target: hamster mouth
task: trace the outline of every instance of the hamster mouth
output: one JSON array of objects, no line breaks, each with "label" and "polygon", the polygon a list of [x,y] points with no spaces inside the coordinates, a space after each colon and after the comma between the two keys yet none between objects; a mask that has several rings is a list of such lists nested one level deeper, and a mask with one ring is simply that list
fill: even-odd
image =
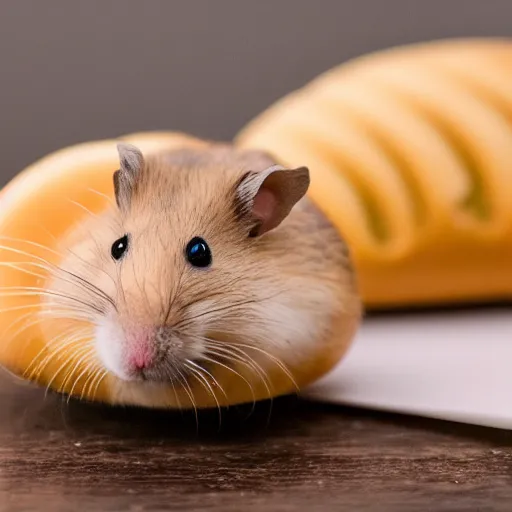
[{"label": "hamster mouth", "polygon": [[204,377],[212,374],[213,370],[212,366],[209,362],[199,358],[194,359],[188,359],[184,362],[169,364],[160,364],[153,368],[146,368],[141,370],[134,375],[130,376],[129,380],[150,383],[169,383],[180,386],[191,383],[198,378],[198,373]]}]

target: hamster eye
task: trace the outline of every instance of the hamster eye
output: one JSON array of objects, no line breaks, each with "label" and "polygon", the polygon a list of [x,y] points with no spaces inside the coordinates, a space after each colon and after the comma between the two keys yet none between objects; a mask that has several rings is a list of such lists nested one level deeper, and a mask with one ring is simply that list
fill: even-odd
[{"label": "hamster eye", "polygon": [[111,248],[111,253],[112,257],[114,260],[118,260],[123,256],[126,251],[128,247],[128,235],[124,235],[123,237],[119,239],[114,242]]},{"label": "hamster eye", "polygon": [[187,245],[185,253],[187,259],[190,264],[196,267],[206,267],[210,265],[212,261],[212,257],[210,249],[208,245],[202,238],[198,237],[194,237]]}]

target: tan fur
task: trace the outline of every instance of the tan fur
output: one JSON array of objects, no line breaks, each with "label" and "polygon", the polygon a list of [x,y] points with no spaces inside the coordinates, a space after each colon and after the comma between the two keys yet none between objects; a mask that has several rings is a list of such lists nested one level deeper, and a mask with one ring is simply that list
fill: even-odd
[{"label": "tan fur", "polygon": [[[125,382],[113,374],[109,375],[110,401],[151,406],[208,407],[249,401],[292,392],[327,372],[340,359],[347,348],[359,323],[361,307],[350,257],[344,242],[334,227],[306,197],[300,200],[279,226],[260,237],[248,238],[249,225],[237,205],[237,186],[247,171],[261,171],[277,163],[270,155],[257,151],[239,151],[228,145],[206,143],[199,147],[146,155],[126,211],[113,206],[98,218],[93,218],[74,229],[66,243],[70,251],[62,266],[103,290],[116,303],[117,311],[107,303],[103,304],[104,312],[91,317],[91,324],[102,326],[100,343],[116,346],[99,348],[99,361],[103,350],[114,350],[113,357],[124,350],[123,332],[138,326],[172,326],[195,317],[186,328],[177,329],[172,336],[154,340],[159,356],[165,364],[179,367],[183,359],[199,360],[207,352],[198,337],[207,335],[228,349],[236,345],[255,362],[253,366],[226,359],[223,365],[207,364],[209,388],[196,377],[187,376],[187,384],[176,378]],[[185,245],[195,236],[203,237],[212,249],[213,263],[210,269],[191,268],[184,256]],[[114,261],[110,254],[112,243],[127,233],[131,236],[129,250],[122,261]],[[83,297],[86,291],[56,277],[50,286],[53,291]],[[251,344],[255,349],[241,347]]]}]

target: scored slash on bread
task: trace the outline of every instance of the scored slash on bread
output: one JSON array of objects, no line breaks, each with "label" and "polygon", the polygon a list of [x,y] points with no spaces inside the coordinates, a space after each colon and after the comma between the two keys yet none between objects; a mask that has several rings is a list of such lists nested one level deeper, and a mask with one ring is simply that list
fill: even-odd
[{"label": "scored slash on bread", "polygon": [[507,266],[512,258],[512,86],[512,39],[453,39],[392,48],[357,58],[337,66],[277,102],[240,131],[235,141],[242,147],[259,147],[272,153],[286,165],[308,165],[311,173],[310,196],[342,232],[352,252],[364,301],[369,309],[505,300],[512,296],[512,278]]}]

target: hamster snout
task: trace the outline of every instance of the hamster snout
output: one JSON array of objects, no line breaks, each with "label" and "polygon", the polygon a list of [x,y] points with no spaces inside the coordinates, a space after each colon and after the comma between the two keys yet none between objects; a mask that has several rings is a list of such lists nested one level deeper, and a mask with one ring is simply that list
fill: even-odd
[{"label": "hamster snout", "polygon": [[199,364],[200,353],[194,340],[185,340],[180,336],[169,326],[138,326],[130,322],[123,328],[113,318],[108,318],[100,322],[96,330],[96,347],[100,358],[105,366],[122,380],[146,380],[167,382],[189,373],[188,368]]},{"label": "hamster snout", "polygon": [[[131,330],[126,337],[125,361],[126,369],[129,375],[140,376],[145,377],[144,372],[152,370],[155,366],[157,359],[156,355],[155,334],[153,329],[146,327],[143,328]],[[158,328],[157,332],[161,331]]]}]

